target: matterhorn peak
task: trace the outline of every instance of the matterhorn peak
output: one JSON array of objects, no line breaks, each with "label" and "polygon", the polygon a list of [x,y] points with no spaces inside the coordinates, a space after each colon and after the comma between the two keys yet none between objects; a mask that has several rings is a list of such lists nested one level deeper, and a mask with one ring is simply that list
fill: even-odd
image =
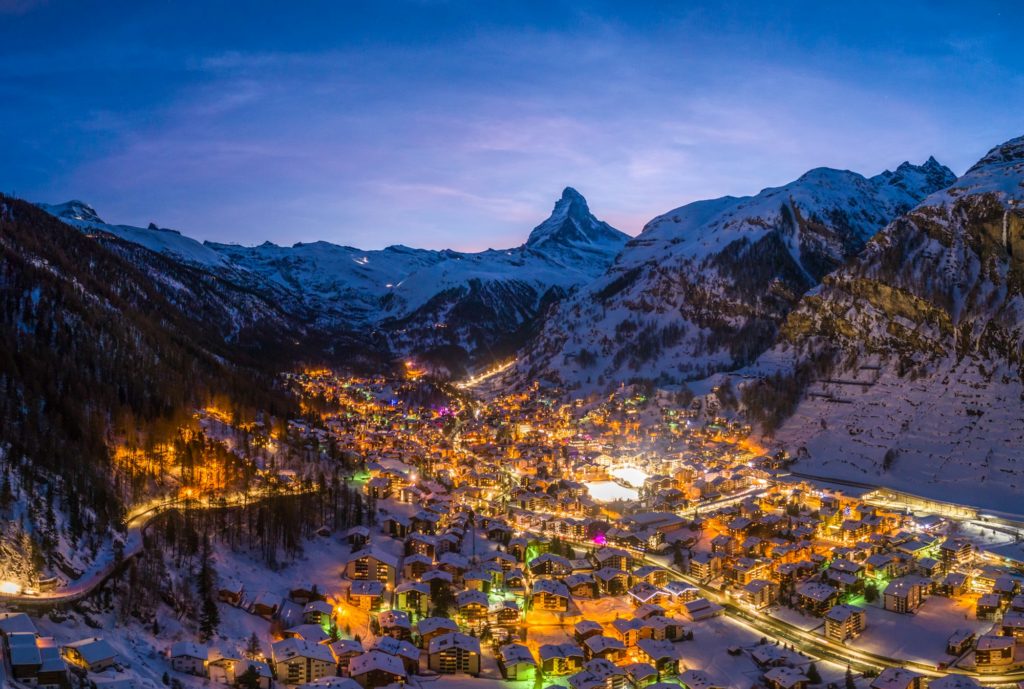
[{"label": "matterhorn peak", "polygon": [[549,217],[531,232],[526,244],[530,248],[549,247],[567,247],[571,248],[594,247],[609,247],[620,248],[628,240],[628,236],[595,217],[591,212],[584,196],[571,186],[566,186]]}]

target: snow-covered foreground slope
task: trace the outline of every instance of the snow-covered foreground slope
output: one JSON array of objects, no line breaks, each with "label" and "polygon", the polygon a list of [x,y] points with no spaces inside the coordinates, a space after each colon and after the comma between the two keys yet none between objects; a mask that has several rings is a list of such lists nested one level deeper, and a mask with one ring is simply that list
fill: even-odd
[{"label": "snow-covered foreground slope", "polygon": [[111,235],[215,276],[256,296],[292,317],[321,329],[378,330],[398,353],[451,349],[464,360],[474,351],[485,357],[507,352],[526,336],[543,307],[602,274],[629,238],[592,215],[582,194],[566,187],[549,218],[535,228],[524,245],[510,249],[468,253],[415,249],[398,245],[371,252],[321,241],[284,247],[268,243],[253,247],[197,242],[174,231],[150,227],[145,229],[105,223],[90,206],[77,201],[41,207],[84,232]]},{"label": "snow-covered foreground slope", "polygon": [[789,450],[806,447],[810,458],[797,464],[797,471],[887,486],[930,497],[1019,513],[1024,484],[1021,450],[1024,446],[1024,388],[1018,378],[990,380],[973,361],[943,360],[929,376],[912,381],[888,368],[864,387],[842,383],[814,383],[807,398],[776,435]]},{"label": "snow-covered foreground slope", "polygon": [[[854,262],[828,277],[786,320],[779,345],[760,360],[755,368],[804,372],[802,384],[790,385],[782,396],[778,386],[752,385],[744,396],[754,415],[774,426],[777,410],[797,401],[796,413],[781,425],[776,437],[791,449],[806,446],[811,456],[800,464],[807,471],[906,487],[920,493],[1011,510],[1024,489],[1024,308],[1024,215],[1017,208],[1024,200],[1024,137],[995,148],[951,187],[928,197],[915,209],[887,226]],[[809,376],[807,363],[817,357],[818,372]]]},{"label": "snow-covered foreground slope", "polygon": [[954,182],[951,171],[931,159],[919,167],[905,163],[896,170],[869,179],[853,172],[819,168],[782,187],[765,189],[754,197],[728,197],[689,204],[653,219],[627,246],[604,275],[558,307],[511,375],[512,380],[531,381],[539,377],[586,393],[637,378],[669,385],[746,365],[774,342],[777,326],[800,297],[826,275],[863,248],[868,239],[892,219],[917,204],[925,196]]}]

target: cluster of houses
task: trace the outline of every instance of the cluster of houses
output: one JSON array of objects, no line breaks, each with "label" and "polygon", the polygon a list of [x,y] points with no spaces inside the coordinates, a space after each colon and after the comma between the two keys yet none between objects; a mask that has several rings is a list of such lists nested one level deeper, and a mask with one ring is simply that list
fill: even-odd
[{"label": "cluster of houses", "polygon": [[86,637],[70,643],[59,644],[52,638],[42,636],[30,616],[20,612],[0,612],[0,639],[3,645],[4,656],[9,667],[12,679],[20,684],[41,689],[69,689],[72,684],[72,675],[83,678],[88,677],[90,684],[98,689],[115,689],[122,684],[115,671],[120,668],[118,653],[107,641],[99,637]]}]

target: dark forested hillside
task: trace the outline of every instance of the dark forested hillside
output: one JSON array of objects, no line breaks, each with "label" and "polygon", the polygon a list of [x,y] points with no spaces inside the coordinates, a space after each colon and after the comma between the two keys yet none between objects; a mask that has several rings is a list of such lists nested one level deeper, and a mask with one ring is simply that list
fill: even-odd
[{"label": "dark forested hillside", "polygon": [[108,440],[117,429],[144,434],[151,428],[168,427],[214,397],[229,401],[238,410],[258,410],[278,417],[294,413],[292,400],[275,386],[271,371],[257,368],[204,319],[209,313],[191,313],[194,303],[170,301],[159,283],[127,258],[25,202],[0,196],[0,452],[7,468],[16,467],[22,487],[46,487],[47,500],[66,513],[71,532],[101,528],[117,520],[121,508],[110,480]]}]

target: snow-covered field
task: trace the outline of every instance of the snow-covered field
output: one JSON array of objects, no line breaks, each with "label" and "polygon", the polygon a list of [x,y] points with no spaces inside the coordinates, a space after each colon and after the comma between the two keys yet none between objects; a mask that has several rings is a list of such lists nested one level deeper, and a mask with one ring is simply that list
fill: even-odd
[{"label": "snow-covered field", "polygon": [[[985,381],[971,366],[950,364],[925,379],[912,382],[887,373],[871,386],[831,385],[833,399],[813,397],[803,402],[777,435],[777,440],[792,450],[806,446],[811,458],[797,463],[794,469],[820,475],[887,486],[927,497],[980,507],[1022,513],[1020,495],[1024,488],[1024,466],[1020,462],[1024,438],[1024,408],[1020,403],[1024,388],[1019,381]],[[898,452],[889,470],[883,469],[884,456],[891,447]]]},{"label": "snow-covered field", "polygon": [[953,659],[944,653],[947,641],[956,629],[968,628],[981,634],[992,627],[992,621],[976,620],[971,608],[963,602],[939,596],[929,597],[915,614],[900,614],[874,606],[868,608],[866,629],[860,637],[848,644],[861,650],[927,663]]}]

